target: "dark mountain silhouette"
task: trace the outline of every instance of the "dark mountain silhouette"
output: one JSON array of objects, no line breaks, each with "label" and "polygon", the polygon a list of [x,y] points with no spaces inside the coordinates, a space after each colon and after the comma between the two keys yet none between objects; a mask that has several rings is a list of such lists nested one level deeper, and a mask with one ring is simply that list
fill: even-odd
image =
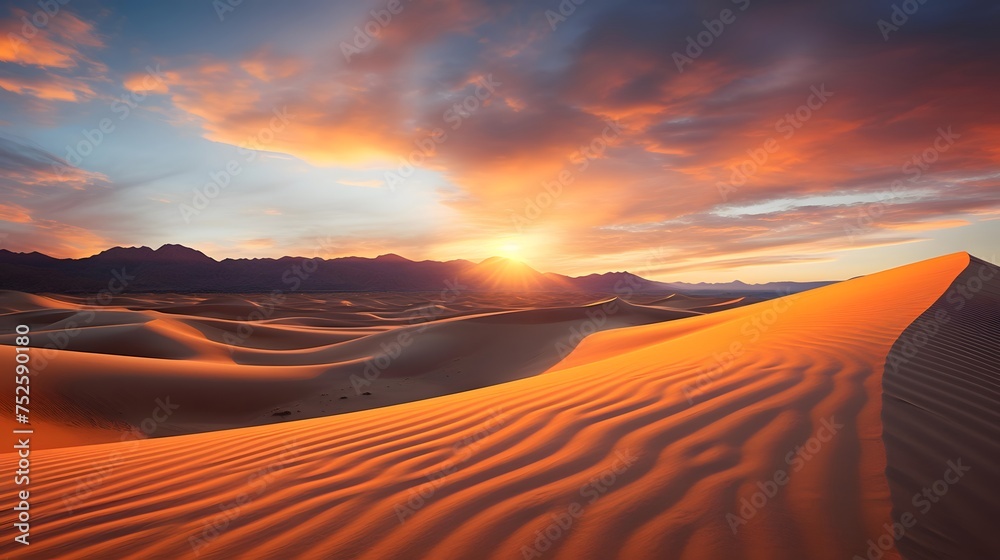
[{"label": "dark mountain silhouette", "polygon": [[[155,250],[148,247],[115,247],[90,257],[78,259],[58,259],[36,252],[22,254],[0,249],[0,288],[28,292],[62,292],[93,293],[109,289],[116,292],[220,292],[317,291],[416,292],[495,291],[531,292],[544,291],[572,291],[621,294],[631,293],[671,293],[683,285],[651,281],[627,272],[596,274],[576,278],[552,273],[541,273],[523,263],[495,256],[478,263],[465,260],[439,261],[413,261],[395,254],[382,255],[375,258],[349,257],[330,259],[294,257],[215,260],[199,251],[179,245],[167,244]],[[738,290],[732,285],[691,284],[686,287],[695,291],[758,293],[780,291],[769,285],[752,286],[739,283],[742,288]],[[807,284],[782,283],[793,291],[815,287]]]}]

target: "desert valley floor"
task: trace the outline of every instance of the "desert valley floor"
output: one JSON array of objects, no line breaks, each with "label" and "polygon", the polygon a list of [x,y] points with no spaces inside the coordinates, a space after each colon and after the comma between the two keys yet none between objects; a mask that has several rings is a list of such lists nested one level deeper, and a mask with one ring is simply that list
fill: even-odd
[{"label": "desert valley floor", "polygon": [[[14,364],[14,327],[27,323],[34,339],[31,546],[0,543],[0,556],[16,558],[417,558],[710,559],[995,558],[1000,550],[996,501],[1000,483],[1000,271],[989,263],[958,253],[768,301],[738,297],[442,294],[123,294],[98,304],[84,296],[0,292],[0,359]],[[0,469],[12,473],[19,458],[9,451],[0,455]],[[11,402],[3,402],[3,429],[15,429]],[[13,478],[0,478],[0,494],[15,495]]]}]

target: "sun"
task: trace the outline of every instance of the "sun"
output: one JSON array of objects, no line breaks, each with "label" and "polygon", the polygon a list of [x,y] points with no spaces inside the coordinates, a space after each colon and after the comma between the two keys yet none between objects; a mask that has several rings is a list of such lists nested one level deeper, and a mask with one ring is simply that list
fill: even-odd
[{"label": "sun", "polygon": [[517,243],[511,242],[501,244],[498,248],[498,256],[518,261],[522,260],[521,246]]}]

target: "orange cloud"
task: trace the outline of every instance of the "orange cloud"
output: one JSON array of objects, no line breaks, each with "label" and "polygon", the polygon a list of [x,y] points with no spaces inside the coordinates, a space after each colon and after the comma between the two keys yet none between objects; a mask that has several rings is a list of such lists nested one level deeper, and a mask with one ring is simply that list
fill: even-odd
[{"label": "orange cloud", "polygon": [[24,95],[29,95],[40,99],[57,101],[76,102],[94,97],[95,93],[88,84],[79,80],[46,73],[35,77],[15,76],[0,77],[0,88],[5,90]]},{"label": "orange cloud", "polygon": [[123,86],[129,91],[140,93],[151,93],[164,94],[168,92],[168,88],[166,82],[158,79],[148,72],[136,73],[127,75],[123,81]]},{"label": "orange cloud", "polygon": [[32,220],[28,209],[11,203],[0,204],[0,220],[15,223],[28,223]]},{"label": "orange cloud", "polygon": [[211,59],[168,74],[169,92],[175,106],[198,118],[209,140],[262,150],[288,153],[318,164],[355,164],[374,161],[388,162],[413,149],[400,124],[406,119],[398,101],[393,99],[394,87],[366,83],[362,76],[326,77],[311,82],[301,90],[291,90],[284,84],[277,84],[272,88],[259,82],[294,75],[286,59],[256,55],[236,66]]},{"label": "orange cloud", "polygon": [[46,18],[47,23],[40,28],[30,23],[32,14],[20,9],[14,9],[9,17],[0,21],[0,35],[6,39],[0,42],[0,62],[7,62],[51,68],[63,69],[76,67],[82,62],[95,64],[80,51],[80,47],[91,48],[104,48],[103,38],[97,33],[93,24],[81,19],[74,14],[64,9],[52,16]]},{"label": "orange cloud", "polygon": [[951,219],[947,220],[926,221],[907,223],[893,224],[887,227],[892,229],[906,231],[931,231],[941,229],[947,229],[966,226],[972,224],[968,220],[960,219]]},{"label": "orange cloud", "polygon": [[239,65],[244,71],[262,82],[270,82],[276,80],[285,80],[300,73],[305,68],[303,61],[295,57],[288,57],[276,55],[269,49],[265,48],[257,51],[241,61]]}]

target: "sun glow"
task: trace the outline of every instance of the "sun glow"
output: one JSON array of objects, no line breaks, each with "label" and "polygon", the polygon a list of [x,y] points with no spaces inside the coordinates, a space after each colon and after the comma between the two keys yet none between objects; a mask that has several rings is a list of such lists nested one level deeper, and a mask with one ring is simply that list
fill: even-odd
[{"label": "sun glow", "polygon": [[513,242],[507,242],[502,244],[498,248],[498,256],[518,261],[523,260],[520,244]]}]

